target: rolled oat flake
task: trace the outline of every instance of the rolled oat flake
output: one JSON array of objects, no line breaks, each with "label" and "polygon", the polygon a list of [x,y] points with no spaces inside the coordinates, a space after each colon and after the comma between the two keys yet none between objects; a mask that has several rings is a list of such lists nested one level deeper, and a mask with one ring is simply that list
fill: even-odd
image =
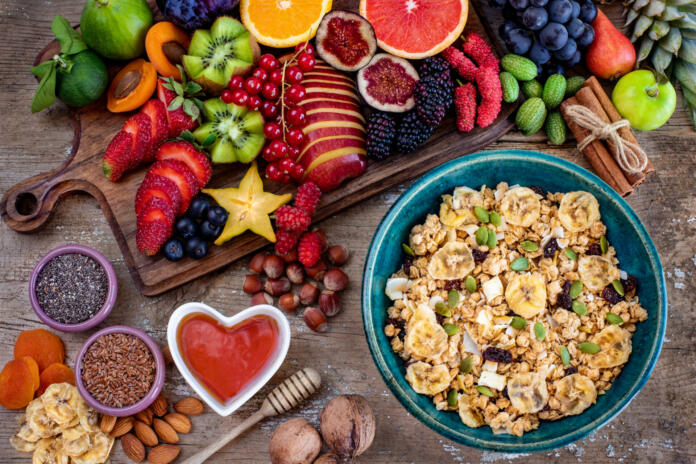
[{"label": "rolled oat flake", "polygon": [[40,308],[52,319],[63,324],[75,324],[88,320],[103,307],[107,297],[108,289],[108,281],[106,272],[100,264],[90,257],[77,253],[69,253],[54,257],[42,268],[37,278],[36,289],[36,295]]}]

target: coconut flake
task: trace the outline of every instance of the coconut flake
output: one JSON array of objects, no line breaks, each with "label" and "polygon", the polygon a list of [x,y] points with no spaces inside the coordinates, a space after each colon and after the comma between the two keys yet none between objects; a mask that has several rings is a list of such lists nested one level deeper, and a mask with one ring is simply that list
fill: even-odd
[{"label": "coconut flake", "polygon": [[558,238],[564,238],[564,229],[561,227],[555,227],[557,228],[553,228],[552,233]]},{"label": "coconut flake", "polygon": [[403,293],[407,291],[409,286],[409,280],[405,278],[398,277],[388,279],[385,288],[385,293],[391,300],[395,300],[399,299],[403,297]]},{"label": "coconut flake", "polygon": [[486,298],[488,302],[499,296],[503,295],[504,292],[502,283],[499,277],[497,276],[482,284],[481,288]]},{"label": "coconut flake", "polygon": [[477,230],[478,230],[478,226],[475,224],[471,224],[461,227],[461,230],[465,231],[470,237],[474,238]]},{"label": "coconut flake", "polygon": [[464,347],[464,351],[479,356],[483,355],[482,354],[477,344],[471,336],[466,328],[462,333],[461,343]]},{"label": "coconut flake", "polygon": [[549,241],[553,238],[553,235],[551,234],[547,234],[549,235],[544,236],[541,241],[540,244],[543,249]]},{"label": "coconut flake", "polygon": [[628,276],[627,272],[623,270],[619,270],[620,278],[620,279],[625,280],[629,277]]},{"label": "coconut flake", "polygon": [[558,239],[557,242],[560,248],[567,248],[569,243],[569,240],[567,239]]},{"label": "coconut flake", "polygon": [[494,372],[486,371],[482,371],[478,381],[478,385],[485,386],[500,391],[504,389],[506,385],[506,376],[498,374]]},{"label": "coconut flake", "polygon": [[487,371],[496,373],[497,372],[498,364],[497,362],[486,360],[483,364],[481,369],[483,370],[481,371]]},{"label": "coconut flake", "polygon": [[496,235],[496,237],[498,241],[502,241],[504,238],[504,233],[502,232],[498,232]]},{"label": "coconut flake", "polygon": [[444,303],[444,299],[441,297],[437,295],[430,298],[428,305],[431,309],[434,309],[438,303]]}]

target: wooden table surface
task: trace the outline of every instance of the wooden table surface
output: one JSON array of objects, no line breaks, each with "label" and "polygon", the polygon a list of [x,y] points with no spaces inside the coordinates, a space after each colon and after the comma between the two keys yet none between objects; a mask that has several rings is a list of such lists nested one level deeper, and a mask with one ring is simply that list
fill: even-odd
[{"label": "wooden table surface", "polygon": [[[696,135],[682,107],[681,94],[676,113],[664,128],[637,136],[658,169],[628,200],[647,227],[660,252],[666,275],[670,305],[668,329],[661,356],[647,385],[619,417],[589,437],[560,449],[536,455],[516,455],[477,451],[442,438],[410,416],[388,390],[372,362],[364,336],[360,314],[360,278],[369,241],[379,221],[407,185],[388,191],[321,223],[332,242],[348,247],[353,255],[346,268],[353,285],[343,294],[344,311],[331,321],[330,331],[317,335],[306,328],[300,316],[291,316],[292,344],[285,363],[274,382],[304,366],[312,366],[322,374],[324,382],[321,392],[302,409],[262,423],[212,458],[211,463],[268,463],[268,440],[274,428],[284,419],[302,415],[317,425],[319,412],[328,399],[343,392],[366,395],[377,416],[378,425],[375,443],[359,461],[367,463],[451,463],[604,462],[696,463],[696,318],[692,309],[696,291]],[[13,341],[21,330],[43,326],[30,308],[26,287],[32,267],[43,254],[61,244],[78,243],[97,248],[113,263],[120,284],[117,306],[104,325],[125,324],[141,328],[164,345],[167,320],[174,308],[187,301],[202,301],[230,315],[247,306],[249,298],[240,291],[248,261],[242,261],[153,299],[137,293],[109,228],[96,202],[88,196],[74,196],[64,199],[46,228],[39,233],[21,236],[0,223],[0,366],[12,358]],[[36,53],[51,39],[50,22],[57,13],[77,24],[84,0],[0,0],[0,117],[3,125],[0,140],[0,193],[25,178],[56,167],[65,157],[72,143],[72,126],[67,109],[61,104],[34,116],[28,108],[36,85],[28,69]],[[266,389],[233,416],[223,419],[210,411],[193,419],[193,433],[182,436],[183,456],[189,456],[246,417],[258,407]],[[544,151],[587,166],[571,139],[564,147],[548,147],[541,137],[527,138],[513,131],[489,149],[518,148]],[[30,462],[31,456],[15,452],[7,442],[16,429],[15,412],[0,409],[0,463]],[[192,393],[175,368],[169,367],[165,395],[172,400]],[[70,366],[88,334],[62,334]],[[116,443],[112,456],[113,464],[130,462]]]}]

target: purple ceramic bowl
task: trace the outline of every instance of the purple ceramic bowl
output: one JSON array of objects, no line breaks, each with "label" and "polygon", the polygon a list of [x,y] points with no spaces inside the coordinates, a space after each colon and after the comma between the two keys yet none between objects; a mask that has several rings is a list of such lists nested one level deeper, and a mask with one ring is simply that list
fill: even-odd
[{"label": "purple ceramic bowl", "polygon": [[[77,388],[87,404],[99,412],[103,414],[119,417],[131,416],[149,407],[161,392],[165,378],[165,364],[163,355],[161,350],[157,343],[143,331],[132,327],[121,325],[112,326],[99,330],[87,339],[81,348],[75,363],[75,379]],[[147,346],[151,352],[155,360],[156,367],[155,378],[149,392],[140,400],[132,405],[121,408],[110,407],[102,404],[93,397],[87,390],[83,383],[81,374],[82,364],[82,359],[90,346],[99,336],[114,333],[120,333],[132,335],[141,339]]]},{"label": "purple ceramic bowl", "polygon": [[[110,262],[99,252],[89,247],[78,245],[64,245],[54,249],[41,258],[34,268],[31,275],[29,285],[29,296],[31,304],[35,312],[42,322],[51,327],[57,330],[65,332],[78,332],[87,330],[93,328],[104,320],[112,310],[115,304],[117,296],[117,281],[115,272]],[[102,308],[98,311],[90,318],[82,322],[74,324],[68,324],[59,322],[48,316],[39,304],[36,294],[36,286],[38,277],[41,271],[50,260],[60,255],[73,253],[80,254],[90,257],[100,264],[105,271],[107,276],[108,284],[107,296]]]}]

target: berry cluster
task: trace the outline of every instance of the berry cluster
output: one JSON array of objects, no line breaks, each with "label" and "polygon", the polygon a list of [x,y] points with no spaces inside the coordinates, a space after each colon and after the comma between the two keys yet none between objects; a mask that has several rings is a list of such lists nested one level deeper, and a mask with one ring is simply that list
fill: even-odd
[{"label": "berry cluster", "polygon": [[221,234],[228,217],[228,213],[225,209],[218,205],[207,195],[199,194],[192,201],[185,215],[178,219],[174,225],[174,236],[165,243],[162,250],[165,258],[170,261],[179,261],[186,255],[193,259],[200,259],[206,256],[209,250],[209,242],[213,242]]},{"label": "berry cluster", "polygon": [[324,241],[316,240],[317,232],[306,232],[310,225],[312,216],[320,200],[321,190],[312,182],[307,182],[298,188],[295,199],[295,206],[283,205],[274,212],[276,227],[276,238],[275,251],[280,255],[285,255],[292,252],[297,248],[300,262],[304,265],[309,266],[315,265],[324,247]]}]

